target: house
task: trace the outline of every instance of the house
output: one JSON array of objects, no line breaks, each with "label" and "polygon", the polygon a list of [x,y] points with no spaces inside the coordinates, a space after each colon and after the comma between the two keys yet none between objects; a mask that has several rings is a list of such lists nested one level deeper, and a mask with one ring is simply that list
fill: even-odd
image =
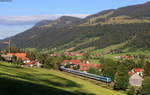
[{"label": "house", "polygon": [[131,86],[141,86],[142,85],[143,77],[143,73],[144,69],[140,68],[135,68],[130,71],[132,72],[127,73],[130,75],[129,82]]},{"label": "house", "polygon": [[77,64],[75,65],[80,64],[82,63],[81,60],[64,60],[62,64],[62,65],[73,64]]},{"label": "house", "polygon": [[75,56],[75,53],[71,52],[64,52],[64,55],[67,56]]},{"label": "house", "polygon": [[9,53],[5,54],[0,55],[7,61],[11,61],[13,56],[16,56],[18,58],[16,59],[21,59],[23,62],[24,63],[30,62],[29,58],[27,57],[26,53]]},{"label": "house", "polygon": [[87,71],[91,68],[98,68],[96,69],[100,68],[101,65],[99,64],[79,64],[80,68],[80,71]]},{"label": "house", "polygon": [[143,78],[138,74],[136,73],[132,75],[129,79],[129,84],[132,86],[141,86],[142,84]]},{"label": "house", "polygon": [[13,56],[14,55],[6,54],[8,55],[2,54],[1,56],[7,61],[11,61],[11,60]]},{"label": "house", "polygon": [[129,72],[129,75],[132,75],[136,73],[137,74],[141,76],[142,77],[143,77],[143,73],[144,69],[140,68],[135,68],[130,71],[132,72]]},{"label": "house", "polygon": [[10,55],[15,56],[18,58],[16,59],[20,59],[24,61],[25,60],[29,60],[29,58],[27,58],[27,54],[25,53],[9,53],[6,55]]},{"label": "house", "polygon": [[133,58],[131,56],[123,55],[119,56],[114,56],[114,58],[119,59],[123,58],[123,59],[127,58],[125,59]]},{"label": "house", "polygon": [[100,68],[101,65],[99,64],[90,64],[89,61],[83,61],[83,62],[80,60],[64,60],[62,64],[62,65],[67,66],[68,66],[68,65],[72,67],[72,66],[76,67],[74,66],[79,66],[79,70],[82,71],[87,71],[91,68]]},{"label": "house", "polygon": [[1,54],[7,53],[4,51],[0,51],[0,55]]},{"label": "house", "polygon": [[40,68],[42,65],[40,62],[36,61],[30,61],[32,62],[23,63],[22,66],[25,67],[36,67]]}]

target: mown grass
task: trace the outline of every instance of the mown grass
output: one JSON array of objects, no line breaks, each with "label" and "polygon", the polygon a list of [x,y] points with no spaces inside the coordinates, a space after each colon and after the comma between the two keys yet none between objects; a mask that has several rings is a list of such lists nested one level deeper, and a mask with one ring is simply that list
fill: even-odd
[{"label": "mown grass", "polygon": [[52,70],[41,69],[35,68],[25,68],[21,67],[11,64],[3,62],[0,62],[0,95],[124,95],[124,94],[108,89],[100,87],[90,82],[80,79],[70,76],[58,71]]}]

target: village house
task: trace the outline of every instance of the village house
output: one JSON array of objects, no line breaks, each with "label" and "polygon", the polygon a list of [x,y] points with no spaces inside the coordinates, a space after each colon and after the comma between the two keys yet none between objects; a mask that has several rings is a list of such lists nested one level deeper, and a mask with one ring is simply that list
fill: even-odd
[{"label": "village house", "polygon": [[7,61],[11,61],[13,56],[14,55],[6,54],[7,55],[3,54],[1,56]]},{"label": "village house", "polygon": [[9,53],[1,55],[6,61],[11,61],[13,56],[16,56],[18,58],[16,59],[21,59],[23,61],[29,61],[29,57],[28,59],[26,53]]},{"label": "village house", "polygon": [[132,75],[129,79],[129,84],[132,86],[141,86],[142,84],[143,78],[138,74],[136,73]]},{"label": "village house", "polygon": [[42,65],[40,62],[36,61],[32,61],[30,62],[24,63],[20,66],[27,67],[36,67],[40,68]]},{"label": "village house", "polygon": [[7,53],[4,51],[0,51],[0,55],[1,54]]},{"label": "village house", "polygon": [[129,71],[130,79],[129,77],[129,82],[131,86],[141,86],[142,85],[143,77],[143,73],[144,69],[140,68],[134,68],[130,73]]},{"label": "village house", "polygon": [[73,64],[78,65],[82,63],[81,60],[64,60],[62,64],[63,65]]},{"label": "village house", "polygon": [[125,59],[133,58],[131,56],[123,55],[119,56],[114,56],[114,58],[118,59],[122,59],[123,57],[123,59],[127,58]]},{"label": "village house", "polygon": [[89,70],[91,68],[98,68],[96,69],[100,68],[101,65],[99,64],[79,64],[80,68],[80,71],[84,71],[85,72]]},{"label": "village house", "polygon": [[12,61],[12,57],[15,56],[18,58],[16,59],[21,59],[23,62],[21,66],[32,67],[41,67],[42,64],[38,61],[36,60],[32,61],[28,58],[26,53],[8,53],[4,55],[0,55],[7,61]]},{"label": "village house", "polygon": [[18,58],[16,59],[21,59],[23,62],[24,63],[30,62],[30,59],[28,58],[26,53],[8,53],[8,55],[16,56]]},{"label": "village house", "polygon": [[100,68],[100,64],[90,64],[89,61],[83,61],[83,62],[80,60],[64,60],[62,64],[64,66],[70,65],[77,66],[78,65],[79,66],[79,70],[82,71],[86,72],[87,71],[91,68]]}]

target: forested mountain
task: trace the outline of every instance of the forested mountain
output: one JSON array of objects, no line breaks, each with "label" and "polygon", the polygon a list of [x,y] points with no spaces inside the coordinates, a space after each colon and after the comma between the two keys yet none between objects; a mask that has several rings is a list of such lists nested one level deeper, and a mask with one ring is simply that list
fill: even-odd
[{"label": "forested mountain", "polygon": [[[34,48],[52,48],[56,47],[60,49],[64,49],[71,48],[74,50],[77,50],[89,48],[103,48],[113,44],[117,44],[125,42],[128,42],[125,47],[144,48],[150,48],[150,4],[149,2],[144,4],[139,5],[129,6],[116,9],[108,10],[103,11],[93,15],[87,17],[83,19],[73,17],[65,16],[61,17],[58,19],[53,21],[47,20],[42,21],[38,23],[32,28],[28,30],[13,37],[8,38],[12,40],[13,45],[18,47],[25,48],[29,47]],[[5,39],[3,40],[7,40],[9,39]]]}]

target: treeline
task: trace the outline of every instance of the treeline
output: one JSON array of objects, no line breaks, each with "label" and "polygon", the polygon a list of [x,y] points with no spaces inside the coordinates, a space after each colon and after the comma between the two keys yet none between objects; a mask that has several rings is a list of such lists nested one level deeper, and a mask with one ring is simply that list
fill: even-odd
[{"label": "treeline", "polygon": [[42,62],[42,67],[45,68],[50,69],[54,69],[58,70],[59,68],[59,67],[64,59],[64,57],[60,56],[50,56],[50,54],[37,51],[38,50],[31,50],[33,51],[29,51],[25,52],[27,53],[27,56],[29,59],[39,61],[41,64]]}]

